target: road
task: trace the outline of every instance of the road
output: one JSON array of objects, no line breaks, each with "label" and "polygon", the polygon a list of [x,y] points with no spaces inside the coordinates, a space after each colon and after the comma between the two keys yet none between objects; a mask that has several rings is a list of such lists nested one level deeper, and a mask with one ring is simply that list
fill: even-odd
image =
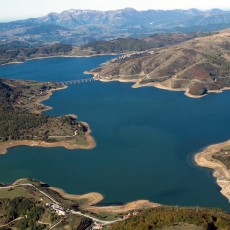
[{"label": "road", "polygon": [[[103,225],[103,226],[115,223],[120,221],[123,219],[119,219],[111,221],[100,220],[100,219],[93,217],[83,213],[72,210],[70,210],[71,213],[77,215],[85,217],[90,219],[95,222]],[[48,198],[54,203],[60,206],[62,205],[58,202],[52,197],[35,186],[35,185],[27,183],[25,184],[12,185],[5,187],[0,187],[0,189],[6,189],[13,188],[17,187],[28,186],[32,187],[42,194]],[[61,221],[55,224],[55,226],[53,226],[49,229],[51,229],[58,225],[63,219]]]},{"label": "road", "polygon": [[27,183],[27,184],[9,185],[11,186],[4,187],[0,187],[0,189],[6,189],[13,188],[17,187],[28,186],[32,187],[41,193],[48,198],[53,202],[56,204],[60,205],[60,203],[58,202],[50,196],[41,190],[37,188],[37,187],[32,184]]},{"label": "road", "polygon": [[112,224],[120,221],[124,219],[119,219],[111,221],[107,221],[98,219],[94,217],[92,217],[86,214],[80,213],[82,212],[71,211],[72,214],[74,214],[85,217],[89,218],[95,222],[104,225],[102,226]]},{"label": "road", "polygon": [[0,228],[3,228],[8,226],[12,223],[19,220],[26,218],[24,217],[19,217],[6,224],[2,225],[0,225]]}]

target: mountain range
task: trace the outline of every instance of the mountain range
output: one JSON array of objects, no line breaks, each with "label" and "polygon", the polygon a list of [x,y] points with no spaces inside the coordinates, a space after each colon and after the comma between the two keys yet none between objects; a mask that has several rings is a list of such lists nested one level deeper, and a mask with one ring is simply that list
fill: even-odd
[{"label": "mountain range", "polygon": [[206,11],[202,11],[197,9],[181,10],[152,10],[140,11],[130,8],[125,8],[125,9],[110,11],[82,10],[76,10],[72,9],[61,13],[51,13],[43,17],[35,18],[4,23],[0,23],[0,42],[17,40],[30,42],[39,41],[46,43],[65,43],[75,45],[80,45],[97,40],[108,40],[126,37],[140,37],[156,33],[181,32],[185,32],[212,31],[230,27],[230,11],[225,11],[218,9],[213,9]]}]

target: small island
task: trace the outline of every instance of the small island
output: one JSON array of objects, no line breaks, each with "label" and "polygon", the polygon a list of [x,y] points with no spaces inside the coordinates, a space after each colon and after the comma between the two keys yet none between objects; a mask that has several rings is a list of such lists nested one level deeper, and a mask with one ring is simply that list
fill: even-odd
[{"label": "small island", "polygon": [[77,149],[75,148],[89,149],[95,147],[95,142],[93,138],[90,134],[91,131],[87,123],[83,122],[79,122],[76,120],[76,116],[72,115],[60,116],[62,117],[47,116],[41,112],[51,109],[51,108],[40,103],[49,98],[54,90],[66,89],[65,85],[54,82],[41,82],[17,80],[0,79],[0,154],[6,153],[8,148],[15,146],[27,145],[32,146],[54,147],[58,146],[62,146],[69,149]]}]

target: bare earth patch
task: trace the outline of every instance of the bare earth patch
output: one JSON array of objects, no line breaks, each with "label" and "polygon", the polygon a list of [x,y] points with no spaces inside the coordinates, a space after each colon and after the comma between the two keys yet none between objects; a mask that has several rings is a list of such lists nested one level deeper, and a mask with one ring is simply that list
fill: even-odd
[{"label": "bare earth patch", "polygon": [[78,195],[70,194],[66,193],[63,189],[51,187],[49,188],[57,192],[64,198],[76,201],[82,200],[86,200],[85,201],[81,208],[88,211],[96,213],[104,212],[113,213],[124,213],[136,210],[147,208],[154,208],[160,206],[160,204],[154,203],[147,200],[140,200],[128,203],[123,205],[105,206],[96,206],[96,204],[97,204],[103,200],[103,195],[99,193],[95,192],[90,193],[82,195]]},{"label": "bare earth patch", "polygon": [[96,206],[89,206],[84,208],[87,210],[93,212],[100,212],[117,213],[124,213],[129,212],[135,210],[143,209],[148,208],[154,208],[160,206],[160,204],[154,203],[147,200],[139,200],[137,201],[131,202],[124,205],[114,206],[100,206],[102,207]]},{"label": "bare earth patch", "polygon": [[227,146],[230,146],[230,140],[223,143],[212,145],[208,147],[203,151],[195,155],[195,160],[196,162],[199,166],[209,168],[214,170],[213,175],[216,179],[217,183],[221,188],[221,192],[224,196],[228,198],[228,199],[230,203],[230,172],[223,163],[213,158],[213,155],[218,152],[223,148]]}]

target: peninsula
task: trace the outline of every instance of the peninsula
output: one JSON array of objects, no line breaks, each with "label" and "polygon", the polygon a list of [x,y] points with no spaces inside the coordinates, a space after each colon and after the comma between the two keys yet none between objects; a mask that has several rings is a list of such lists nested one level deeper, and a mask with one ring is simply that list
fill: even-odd
[{"label": "peninsula", "polygon": [[95,142],[93,138],[90,134],[91,131],[88,125],[84,122],[78,122],[73,115],[69,115],[58,117],[48,116],[42,113],[42,112],[52,108],[42,105],[41,102],[49,98],[53,91],[63,89],[67,86],[54,82],[49,82],[43,83],[32,81],[16,80],[0,79],[0,154],[6,153],[8,148],[21,145],[51,147],[62,146],[69,149],[81,148],[86,149],[92,148],[95,146]]},{"label": "peninsula", "polygon": [[196,162],[199,166],[209,168],[213,170],[213,175],[216,179],[217,183],[220,187],[221,188],[221,192],[224,196],[228,198],[228,199],[230,203],[230,150],[230,140],[223,143],[212,145],[208,147],[203,151],[195,155],[195,160]]},{"label": "peninsula", "polygon": [[99,67],[88,72],[89,74],[93,74],[97,80],[108,81],[134,82],[136,84],[132,87],[151,86],[168,90],[181,91],[185,91],[186,96],[195,97],[195,98],[204,96],[211,92],[222,92],[222,91],[230,88],[230,44],[229,40],[230,36],[230,30],[226,29],[218,33],[203,37],[196,38],[176,45],[153,49],[141,52],[137,52],[119,57],[112,60]]}]

